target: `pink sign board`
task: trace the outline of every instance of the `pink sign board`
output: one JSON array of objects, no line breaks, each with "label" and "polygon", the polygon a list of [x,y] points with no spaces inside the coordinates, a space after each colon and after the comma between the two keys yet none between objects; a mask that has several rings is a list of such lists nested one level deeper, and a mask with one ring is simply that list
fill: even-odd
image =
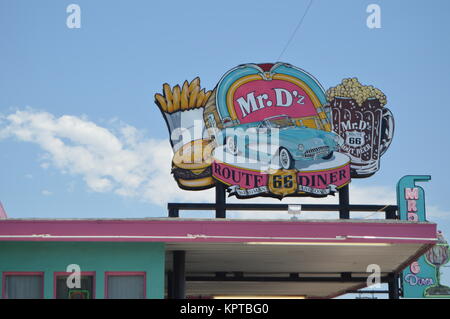
[{"label": "pink sign board", "polygon": [[243,124],[255,122],[281,114],[296,118],[314,116],[318,114],[310,98],[304,90],[293,83],[282,80],[255,80],[244,84],[238,87],[234,93],[233,100],[235,110],[240,123]]},{"label": "pink sign board", "polygon": [[222,162],[214,161],[212,165],[212,171],[213,177],[231,187],[231,191],[235,192],[239,196],[246,197],[260,195],[266,193],[282,195],[284,190],[288,195],[306,193],[320,196],[327,195],[348,184],[351,178],[349,162],[341,166],[319,171],[300,171],[294,170],[286,172],[275,171],[272,173],[239,168]]}]

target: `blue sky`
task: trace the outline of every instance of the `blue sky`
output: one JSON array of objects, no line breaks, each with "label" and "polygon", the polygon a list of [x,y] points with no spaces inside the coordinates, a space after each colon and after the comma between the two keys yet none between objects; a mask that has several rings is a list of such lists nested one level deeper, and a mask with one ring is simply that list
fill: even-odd
[{"label": "blue sky", "polygon": [[[160,91],[162,83],[178,84],[200,75],[204,87],[211,89],[228,69],[246,62],[276,62],[307,6],[308,1],[231,1],[221,2],[201,1],[49,1],[1,0],[0,5],[0,161],[0,199],[11,217],[143,217],[166,216],[165,202],[208,199],[212,192],[198,193],[176,191],[170,176],[170,151],[166,126],[153,101],[153,94]],[[336,85],[345,77],[358,77],[362,83],[377,86],[388,96],[388,106],[395,116],[396,130],[393,143],[382,159],[382,169],[371,179],[352,181],[351,202],[395,203],[395,185],[402,176],[409,174],[430,174],[433,180],[425,186],[430,216],[446,234],[450,234],[450,200],[448,194],[449,123],[450,111],[446,104],[450,83],[449,0],[413,1],[315,0],[298,32],[280,60],[301,67],[314,75],[325,88]],[[368,29],[366,8],[371,2],[381,6],[382,29]],[[81,6],[81,29],[68,29],[66,8],[71,2]],[[93,155],[93,163],[83,163],[83,154]],[[24,123],[11,127],[11,116]],[[59,154],[63,148],[68,154]]]}]

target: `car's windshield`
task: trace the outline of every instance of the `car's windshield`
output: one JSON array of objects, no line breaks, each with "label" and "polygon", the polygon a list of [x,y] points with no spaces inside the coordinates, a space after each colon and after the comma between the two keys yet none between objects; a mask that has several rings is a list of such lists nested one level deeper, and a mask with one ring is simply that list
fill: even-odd
[{"label": "car's windshield", "polygon": [[271,128],[284,128],[294,126],[294,124],[290,117],[280,117],[278,118],[269,119],[265,120],[265,123],[267,123],[267,126]]}]

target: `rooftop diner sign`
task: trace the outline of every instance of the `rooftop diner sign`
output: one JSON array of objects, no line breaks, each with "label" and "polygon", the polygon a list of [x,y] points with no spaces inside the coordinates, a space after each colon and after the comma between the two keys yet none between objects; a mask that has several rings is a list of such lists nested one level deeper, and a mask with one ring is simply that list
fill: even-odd
[{"label": "rooftop diner sign", "polygon": [[203,88],[199,77],[173,86],[164,82],[161,93],[155,93],[155,101],[167,125],[174,154],[172,162],[172,173],[180,188],[187,190],[202,190],[213,187],[219,182],[225,184],[230,195],[242,198],[265,196],[281,198],[288,196],[305,196],[324,197],[333,194],[350,182],[352,178],[363,178],[371,176],[379,169],[381,156],[385,153],[392,141],[394,129],[393,115],[385,106],[387,102],[386,97],[380,90],[372,86],[362,85],[357,78],[348,78],[325,91],[317,79],[304,70],[289,64],[280,62],[259,64],[250,63],[240,65],[226,72],[212,90]]}]

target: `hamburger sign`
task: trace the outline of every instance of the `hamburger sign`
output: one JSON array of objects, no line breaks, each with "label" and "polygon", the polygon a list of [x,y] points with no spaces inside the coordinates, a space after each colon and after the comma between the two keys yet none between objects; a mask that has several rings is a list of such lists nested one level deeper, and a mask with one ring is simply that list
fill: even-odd
[{"label": "hamburger sign", "polygon": [[385,106],[386,98],[380,90],[360,84],[356,78],[346,79],[339,85],[326,92],[317,80],[304,70],[285,63],[269,64],[246,64],[237,66],[226,73],[212,91],[201,87],[200,78],[172,87],[165,83],[161,93],[155,94],[155,102],[161,111],[167,124],[174,153],[172,164],[172,173],[180,188],[188,190],[200,190],[214,187],[217,181],[227,185],[230,194],[243,198],[259,196],[283,197],[288,196],[326,196],[333,193],[350,182],[351,178],[367,177],[378,171],[380,158],[392,141],[394,125],[392,114]]}]

